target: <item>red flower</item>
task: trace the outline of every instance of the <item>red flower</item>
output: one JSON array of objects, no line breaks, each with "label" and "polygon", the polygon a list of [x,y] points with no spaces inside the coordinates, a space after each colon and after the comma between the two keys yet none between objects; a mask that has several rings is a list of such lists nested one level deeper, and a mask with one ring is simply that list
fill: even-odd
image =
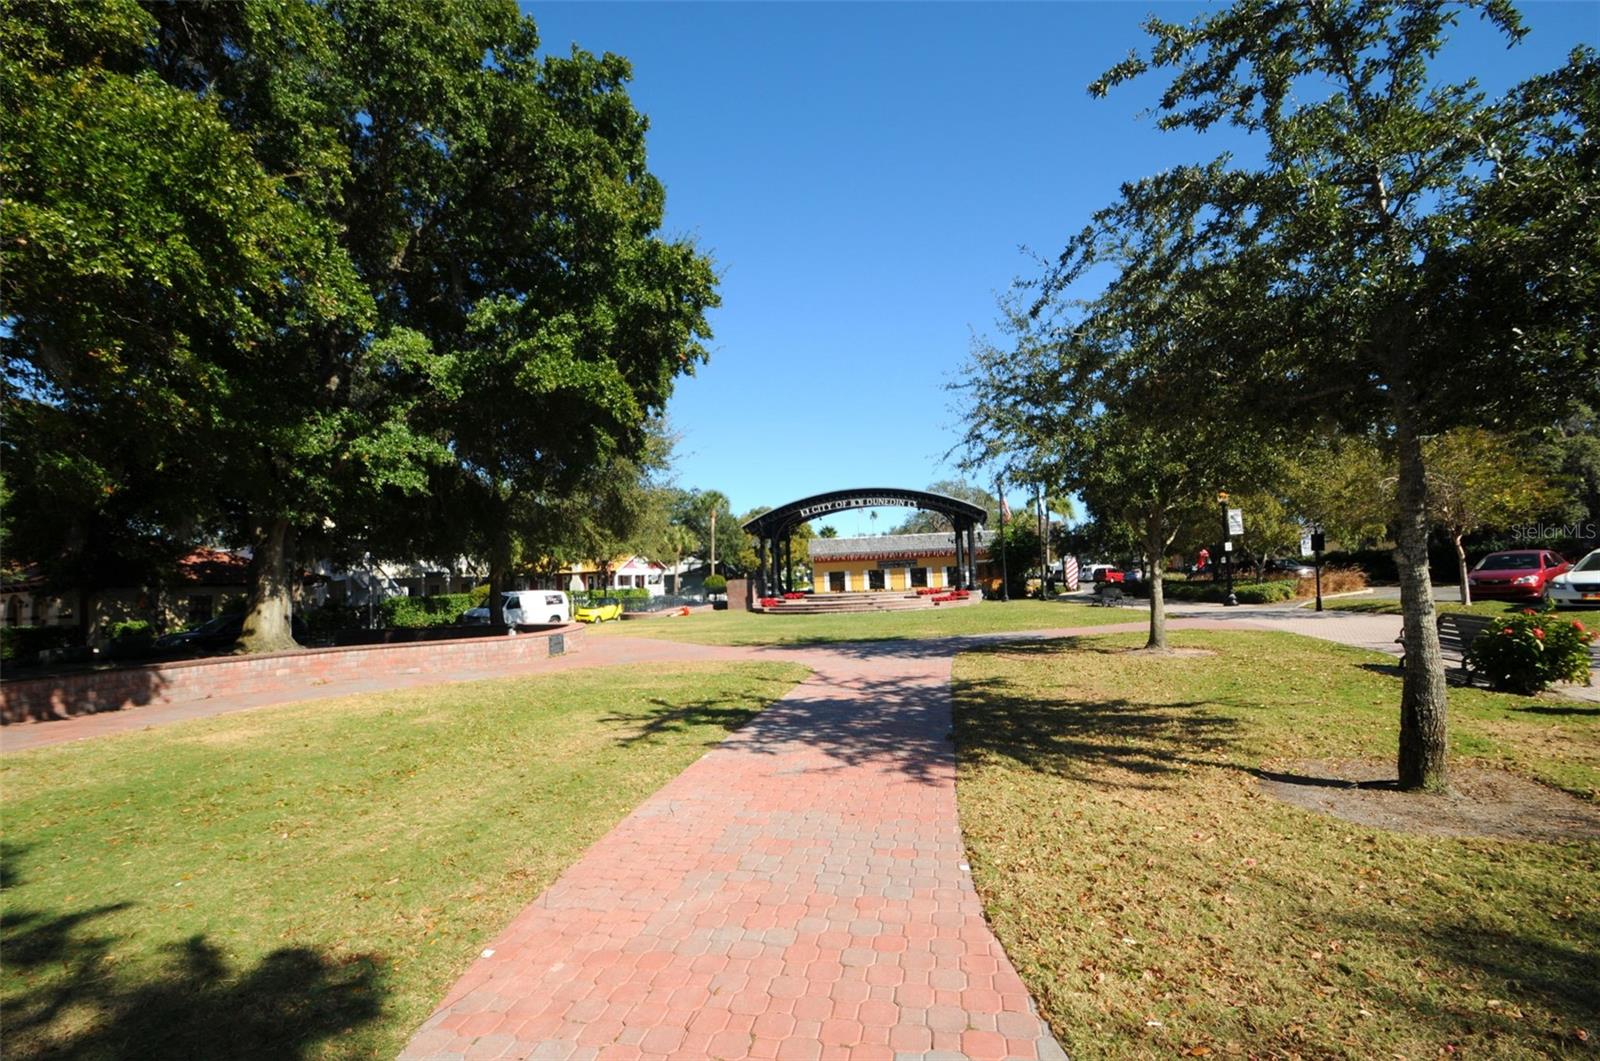
[{"label": "red flower", "polygon": [[1514,635],[1515,632],[1513,628],[1509,627],[1505,627],[1502,631],[1503,635]]},{"label": "red flower", "polygon": [[1537,628],[1533,628],[1532,632],[1536,639],[1543,640],[1545,635],[1543,629],[1535,627]]},{"label": "red flower", "polygon": [[1580,621],[1574,620],[1571,625],[1577,632],[1581,634],[1586,632],[1586,629]]},{"label": "red flower", "polygon": [[1526,608],[1522,610],[1522,614],[1527,616],[1531,616],[1537,614],[1535,610],[1530,608]]}]

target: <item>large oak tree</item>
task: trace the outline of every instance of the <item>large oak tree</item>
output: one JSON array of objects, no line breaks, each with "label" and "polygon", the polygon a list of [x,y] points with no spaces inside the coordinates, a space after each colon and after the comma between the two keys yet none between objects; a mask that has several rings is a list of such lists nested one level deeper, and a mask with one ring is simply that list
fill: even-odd
[{"label": "large oak tree", "polygon": [[630,104],[627,61],[615,56],[542,57],[535,25],[509,2],[152,3],[100,0],[89,9],[46,5],[12,9],[7,31],[30,45],[8,64],[6,275],[24,279],[7,292],[7,398],[69,412],[88,438],[130,444],[219,535],[253,546],[256,572],[242,646],[252,650],[285,647],[296,535],[376,542],[416,539],[375,524],[408,518],[404,495],[448,497],[453,518],[431,521],[433,555],[477,545],[500,579],[520,533],[556,523],[555,507],[614,462],[639,458],[676,377],[704,358],[705,311],[716,302],[711,264],[687,242],[660,237],[665,192],[644,164],[646,121]]}]

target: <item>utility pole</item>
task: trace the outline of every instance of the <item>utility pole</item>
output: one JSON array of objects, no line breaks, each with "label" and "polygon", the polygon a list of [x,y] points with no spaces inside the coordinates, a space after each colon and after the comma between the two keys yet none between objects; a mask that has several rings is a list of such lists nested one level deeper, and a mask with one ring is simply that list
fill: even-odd
[{"label": "utility pole", "polygon": [[710,557],[709,559],[710,567],[709,574],[716,574],[716,520],[717,514],[716,509],[713,505],[710,515]]}]

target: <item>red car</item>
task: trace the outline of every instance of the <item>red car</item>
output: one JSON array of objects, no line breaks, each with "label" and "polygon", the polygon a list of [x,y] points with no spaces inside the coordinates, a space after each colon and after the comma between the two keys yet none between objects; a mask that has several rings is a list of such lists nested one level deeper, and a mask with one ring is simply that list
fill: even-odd
[{"label": "red car", "polygon": [[1538,601],[1542,599],[1547,583],[1570,569],[1570,563],[1557,554],[1544,550],[1518,550],[1493,553],[1483,558],[1467,576],[1473,598]]}]

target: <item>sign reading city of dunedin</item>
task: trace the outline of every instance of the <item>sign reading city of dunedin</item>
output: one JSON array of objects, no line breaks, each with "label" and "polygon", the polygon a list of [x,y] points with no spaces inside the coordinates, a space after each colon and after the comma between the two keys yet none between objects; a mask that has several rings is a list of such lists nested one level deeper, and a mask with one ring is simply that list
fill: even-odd
[{"label": "sign reading city of dunedin", "polygon": [[801,519],[807,519],[822,513],[854,508],[898,506],[911,507],[919,507],[919,502],[913,499],[888,497],[870,497],[861,496],[825,502],[805,507],[799,510],[798,514]]}]

